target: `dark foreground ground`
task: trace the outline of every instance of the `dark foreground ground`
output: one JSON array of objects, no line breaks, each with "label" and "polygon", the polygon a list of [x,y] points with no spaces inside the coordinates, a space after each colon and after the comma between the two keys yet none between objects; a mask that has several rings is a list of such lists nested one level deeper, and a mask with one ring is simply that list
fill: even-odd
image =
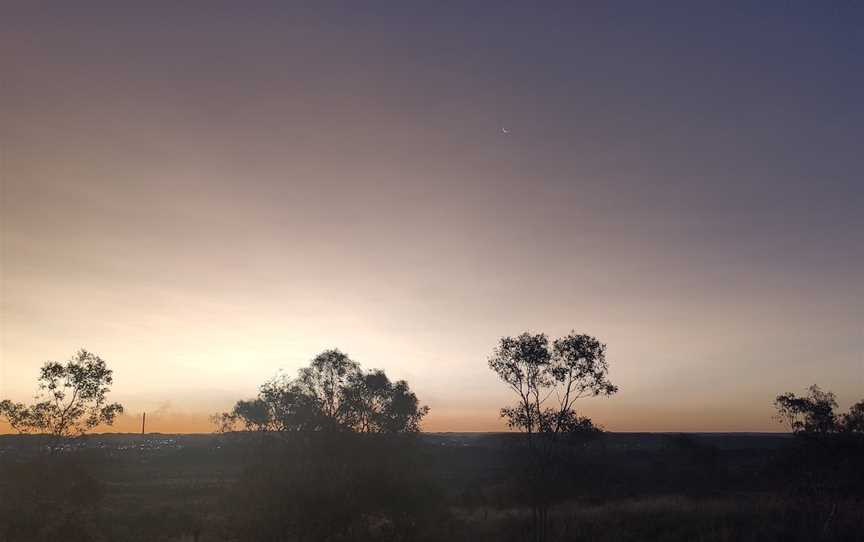
[{"label": "dark foreground ground", "polygon": [[[531,499],[520,471],[525,459],[517,434],[423,434],[416,442],[395,444],[356,440],[298,443],[263,439],[249,435],[93,435],[60,454],[47,455],[40,437],[0,436],[0,542],[52,540],[136,541],[441,540],[534,540]],[[857,481],[849,479],[847,459],[830,454],[802,459],[792,436],[771,434],[610,434],[572,444],[553,483],[547,485],[550,510],[546,540],[662,540],[666,541],[797,540],[864,540],[864,507]]]}]

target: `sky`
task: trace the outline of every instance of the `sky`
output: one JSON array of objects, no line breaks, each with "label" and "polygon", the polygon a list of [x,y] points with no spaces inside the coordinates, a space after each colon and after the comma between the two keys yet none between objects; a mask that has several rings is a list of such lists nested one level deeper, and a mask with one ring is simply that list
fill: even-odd
[{"label": "sky", "polygon": [[134,430],[145,410],[153,432],[211,431],[208,416],[255,394],[258,386],[278,373],[292,374],[323,349],[338,347],[367,368],[383,368],[391,378],[406,379],[431,411],[423,426],[428,431],[491,431],[505,428],[497,412],[513,399],[486,363],[499,338],[527,330],[559,336],[574,329],[607,343],[611,380],[621,388],[615,397],[580,401],[579,411],[613,431],[776,431],[772,398],[816,383],[835,392],[842,409],[864,396],[864,6],[855,2],[664,2],[661,8],[638,2],[313,2],[152,2],[134,4],[110,2],[8,2],[0,10],[0,158],[2,253],[0,268],[0,397],[26,401],[35,393],[38,367],[47,360],[66,360],[81,346],[100,354],[115,372],[111,397],[127,407],[115,430]]}]

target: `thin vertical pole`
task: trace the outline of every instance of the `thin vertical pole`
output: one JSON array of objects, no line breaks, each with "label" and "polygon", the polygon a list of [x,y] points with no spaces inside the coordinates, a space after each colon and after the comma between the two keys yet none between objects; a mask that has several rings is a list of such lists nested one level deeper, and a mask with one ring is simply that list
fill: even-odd
[{"label": "thin vertical pole", "polygon": [[145,433],[146,413],[146,412],[143,413],[142,422],[142,427],[141,431],[142,437]]}]

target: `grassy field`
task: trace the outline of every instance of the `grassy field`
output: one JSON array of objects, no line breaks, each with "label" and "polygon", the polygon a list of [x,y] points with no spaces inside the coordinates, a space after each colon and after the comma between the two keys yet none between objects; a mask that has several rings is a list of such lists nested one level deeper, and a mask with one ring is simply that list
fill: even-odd
[{"label": "grassy field", "polygon": [[[424,434],[403,457],[394,455],[393,448],[322,447],[312,456],[298,454],[295,448],[278,449],[245,435],[104,435],[90,437],[55,458],[45,456],[40,438],[0,436],[0,542],[24,540],[168,540],[213,541],[248,540],[533,540],[532,510],[519,477],[520,443],[518,436],[498,434]],[[791,437],[771,434],[609,434],[578,445],[554,483],[546,540],[689,540],[861,540],[864,529],[864,506],[856,497],[837,498],[830,493],[801,495],[782,465]],[[345,529],[327,530],[342,521]],[[279,530],[262,528],[279,522]],[[357,470],[344,470],[357,462]]]}]

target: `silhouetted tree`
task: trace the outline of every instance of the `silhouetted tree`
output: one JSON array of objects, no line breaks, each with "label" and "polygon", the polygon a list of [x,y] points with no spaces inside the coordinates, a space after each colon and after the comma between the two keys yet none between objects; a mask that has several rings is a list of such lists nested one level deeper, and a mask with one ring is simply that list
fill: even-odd
[{"label": "silhouetted tree", "polygon": [[342,390],[344,413],[344,423],[356,432],[377,433],[403,433],[418,432],[420,422],[428,411],[428,406],[419,407],[416,395],[411,391],[405,381],[391,382],[382,370],[374,370],[367,373],[358,372],[353,374]]},{"label": "silhouetted tree", "polygon": [[835,395],[831,392],[822,391],[818,385],[813,385],[808,388],[808,395],[800,397],[790,392],[777,396],[774,402],[777,412],[776,418],[787,425],[794,433],[817,433],[824,434],[833,432],[837,430],[837,417],[834,410],[837,406]]},{"label": "silhouetted tree", "polygon": [[523,333],[515,338],[503,337],[489,360],[489,366],[518,396],[517,405],[501,409],[501,416],[506,418],[510,427],[519,429],[527,434],[529,442],[533,442],[535,434],[554,436],[587,427],[587,419],[577,416],[574,405],[578,399],[591,396],[612,395],[619,389],[608,381],[608,365],[605,358],[606,347],[593,337],[573,333],[553,341],[551,349],[546,335]]},{"label": "silhouetted tree", "polygon": [[278,377],[260,386],[258,398],[238,401],[230,412],[219,414],[213,417],[219,431],[224,432],[237,430],[281,433],[294,431],[322,429],[325,424],[318,402],[304,391],[296,382],[284,377]]},{"label": "silhouetted tree", "polygon": [[841,424],[841,429],[846,432],[857,433],[864,433],[864,400],[863,400],[851,406],[848,412],[842,415]]},{"label": "silhouetted tree", "polygon": [[359,365],[337,349],[331,349],[318,354],[311,362],[308,367],[300,369],[296,383],[302,393],[314,400],[323,419],[334,424],[344,424],[345,418],[347,414],[344,402],[345,396],[344,391],[349,382],[357,375],[362,374]]},{"label": "silhouetted tree", "polygon": [[836,432],[855,433],[864,433],[864,400],[852,405],[847,413],[836,415],[835,410],[837,404],[835,395],[831,392],[822,391],[818,385],[813,385],[808,388],[808,395],[799,397],[790,392],[778,395],[774,403],[777,410],[776,418],[787,425],[795,434],[827,434]]},{"label": "silhouetted tree", "polygon": [[264,433],[298,433],[297,438],[268,439],[242,478],[230,492],[226,515],[227,529],[243,540],[422,540],[425,529],[421,521],[435,521],[427,512],[440,509],[434,486],[420,474],[418,442],[410,436],[419,431],[421,421],[428,411],[404,381],[392,382],[382,370],[365,371],[345,354],[337,350],[327,350],[314,358],[308,367],[300,369],[296,378],[279,377],[263,385],[255,399],[237,402],[232,411],[215,417],[222,430],[242,429]]},{"label": "silhouetted tree", "polygon": [[534,510],[534,534],[537,541],[545,540],[548,514],[557,465],[563,463],[556,456],[559,451],[559,438],[563,435],[573,435],[582,432],[592,433],[598,430],[589,419],[578,415],[574,407],[576,401],[584,397],[613,395],[619,389],[608,380],[608,366],[605,355],[607,348],[594,337],[574,332],[554,340],[551,346],[545,334],[531,334],[526,332],[516,337],[503,337],[489,359],[489,366],[517,395],[517,405],[501,409],[501,416],[507,419],[509,426],[524,432],[527,437],[529,463],[526,467]]},{"label": "silhouetted tree", "polygon": [[405,381],[391,382],[382,370],[363,372],[357,363],[338,350],[327,350],[314,358],[308,367],[301,368],[296,379],[282,377],[272,380],[261,387],[257,399],[236,402],[232,411],[215,416],[214,420],[222,431],[238,429],[267,432],[314,431],[322,430],[379,433],[409,433],[419,431],[420,423],[429,410],[427,406],[420,406],[416,396]]},{"label": "silhouetted tree", "polygon": [[113,382],[113,374],[102,358],[81,348],[66,364],[49,360],[41,369],[38,381],[40,393],[35,404],[29,406],[7,400],[0,402],[0,415],[6,419],[12,428],[21,433],[46,433],[52,436],[52,450],[65,439],[82,435],[100,424],[112,424],[116,416],[124,411],[121,404],[108,402],[107,395]]},{"label": "silhouetted tree", "polygon": [[814,385],[809,387],[807,395],[799,397],[792,393],[781,394],[776,398],[777,418],[791,429],[795,437],[785,449],[780,461],[781,467],[785,468],[789,488],[799,510],[813,520],[822,539],[832,539],[830,533],[836,529],[837,511],[847,503],[861,497],[864,486],[864,440],[861,429],[864,418],[864,401],[854,404],[847,413],[839,416],[834,412],[838,404],[833,393],[824,391]]},{"label": "silhouetted tree", "polygon": [[272,425],[274,417],[271,413],[269,403],[259,398],[249,400],[241,400],[236,403],[233,409],[230,413],[225,413],[216,416],[214,421],[221,426],[221,431],[229,431],[234,429],[236,424],[240,424],[245,431],[266,431],[275,429]]}]

